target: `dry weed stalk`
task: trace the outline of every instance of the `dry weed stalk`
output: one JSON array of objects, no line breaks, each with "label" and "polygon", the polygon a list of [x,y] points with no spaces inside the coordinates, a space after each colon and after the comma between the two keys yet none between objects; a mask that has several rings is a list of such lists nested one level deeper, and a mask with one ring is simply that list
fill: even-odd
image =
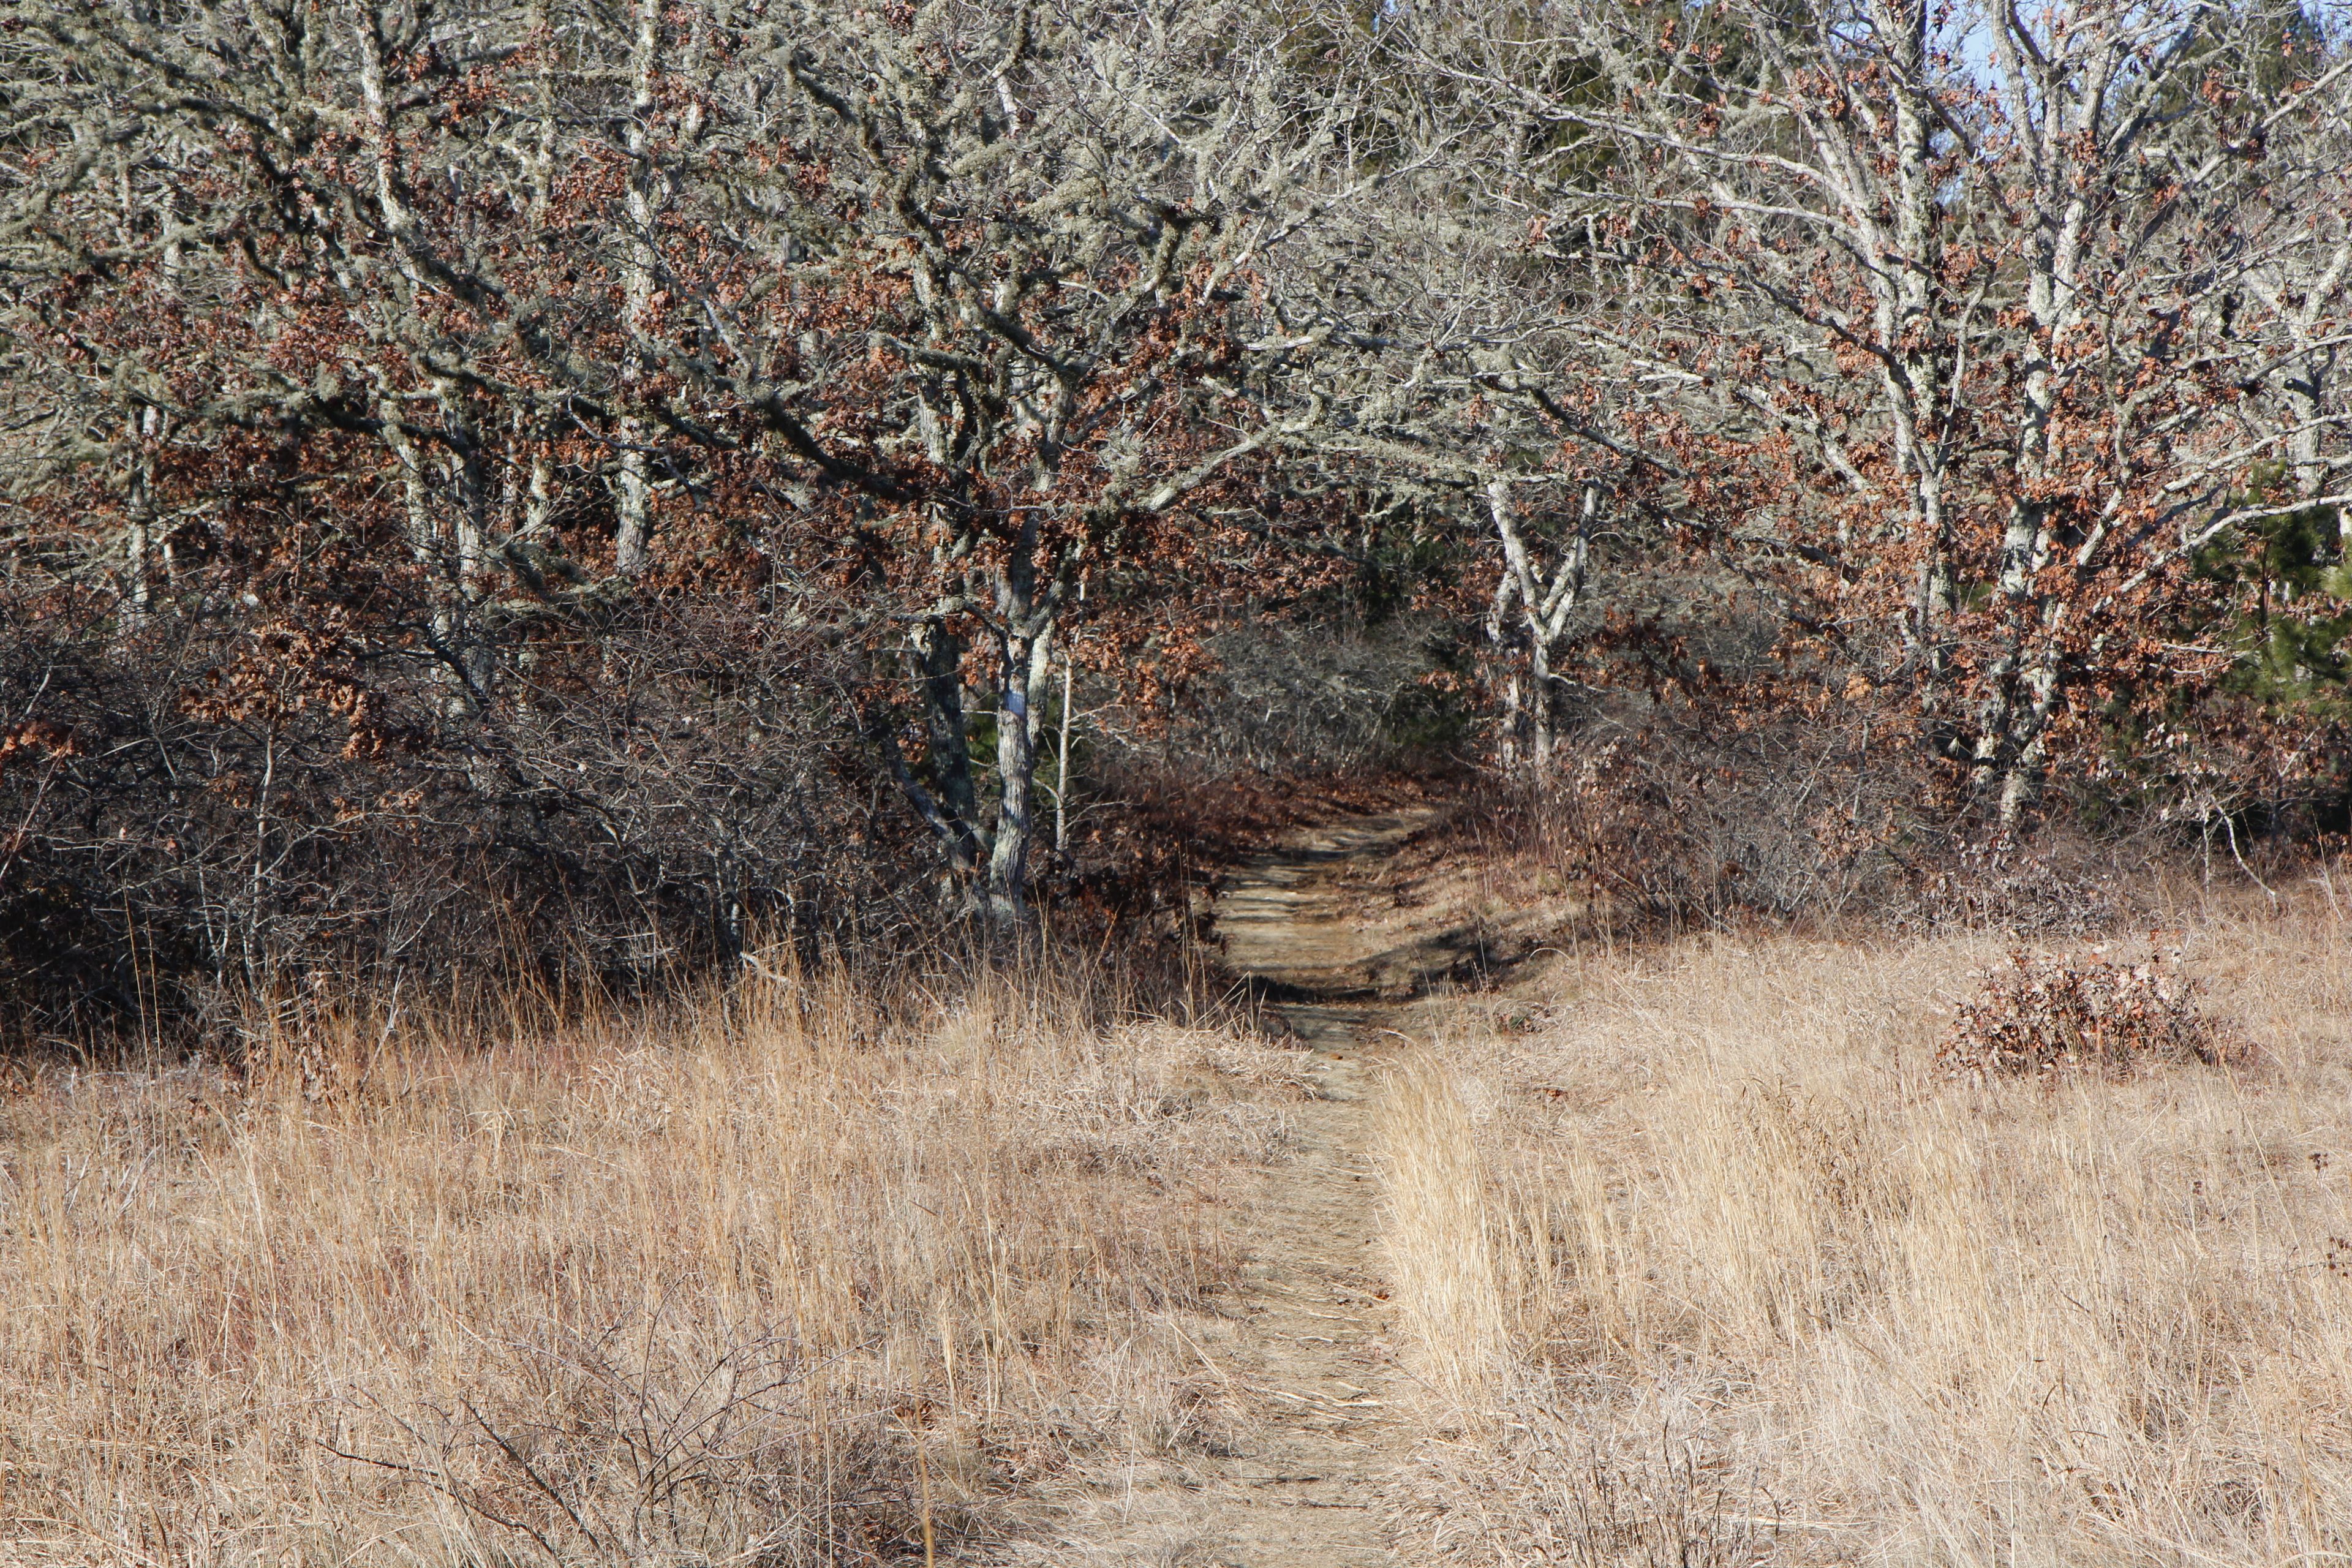
[{"label": "dry weed stalk", "polygon": [[1182,1396],[1181,1322],[1233,1263],[1214,1207],[1224,1172],[1266,1155],[1284,1136],[1279,1113],[1232,1090],[1220,1037],[1152,1024],[1097,1029],[1072,986],[987,984],[881,997],[834,975],[756,986],[651,1026],[614,1016],[489,1044],[427,1020],[331,1016],[262,1054],[247,1079],[205,1065],[32,1078],[0,1111],[0,1557],[11,1563],[872,1563],[921,1552],[927,1521],[943,1553],[1003,1526],[1004,1491],[1100,1445],[1152,1451],[1199,1441],[1218,1415]]}]

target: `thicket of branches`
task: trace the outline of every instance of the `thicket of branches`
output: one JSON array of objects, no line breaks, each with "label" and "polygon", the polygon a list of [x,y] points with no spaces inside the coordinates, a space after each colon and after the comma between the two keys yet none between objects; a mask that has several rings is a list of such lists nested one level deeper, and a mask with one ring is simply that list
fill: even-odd
[{"label": "thicket of branches", "polygon": [[1759,903],[1795,908],[1868,854],[2021,830],[2053,813],[2300,831],[2339,813],[2350,411],[2338,371],[2352,335],[2352,63],[2341,16],[2283,0],[1953,8],[1897,1],[1327,7],[813,0],[8,0],[0,31],[0,259],[9,483],[0,594],[0,952],[48,1004],[143,1016],[157,987],[253,988],[341,962],[452,969],[489,956],[625,976],[734,954],[757,939],[856,942],[967,911],[1005,925],[1087,875],[1073,771],[1188,731],[1193,765],[1391,762],[1414,749],[1537,780],[1585,825],[1597,873],[1678,898],[1747,877]]}]

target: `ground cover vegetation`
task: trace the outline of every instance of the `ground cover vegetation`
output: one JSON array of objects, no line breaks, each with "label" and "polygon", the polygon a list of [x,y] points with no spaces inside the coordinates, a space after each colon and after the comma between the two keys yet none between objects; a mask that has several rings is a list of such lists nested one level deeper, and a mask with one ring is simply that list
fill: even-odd
[{"label": "ground cover vegetation", "polygon": [[[1458,1027],[1408,1067],[1383,1130],[1399,1283],[1442,1414],[1397,1504],[1407,1539],[1444,1561],[1571,1563],[2273,1562],[2345,1550],[2352,1448],[2343,1413],[2347,1196],[2335,1135],[2345,1106],[2343,911],[2314,887],[2288,904],[2209,898],[2185,885],[2163,939],[2059,943],[2021,967],[1990,931],[1896,940],[1697,939],[1643,954],[1589,955],[1503,1002],[1504,1028]],[[2106,1048],[2020,1052],[2014,1037],[2072,1034],[2095,1018]],[[2200,976],[2204,994],[2148,998],[2168,969]]]},{"label": "ground cover vegetation", "polygon": [[[0,0],[0,1556],[52,1563],[1223,1563],[1265,1486],[1365,1516],[1405,1561],[2278,1564],[2351,1552],[2343,917],[2334,874],[2352,810],[2352,16],[2305,0],[1161,4],[1128,0]],[[1328,1331],[1306,1388],[1250,1333],[1267,1320]],[[1171,1506],[1200,1531],[1128,1550]]]},{"label": "ground cover vegetation", "polygon": [[16,1563],[869,1563],[1001,1548],[1018,1515],[1007,1507],[1092,1454],[1155,1454],[1215,1441],[1233,1421],[1226,1396],[1187,1348],[1238,1255],[1215,1207],[1285,1142],[1285,1060],[1223,1030],[1135,1020],[1113,997],[1046,976],[891,987],[783,973],[720,998],[650,1016],[511,1005],[497,1014],[329,1009],[282,1033],[241,1073],[215,1062],[14,1078],[0,1113],[6,1194],[0,1257],[8,1282],[0,1350],[0,1550]]}]

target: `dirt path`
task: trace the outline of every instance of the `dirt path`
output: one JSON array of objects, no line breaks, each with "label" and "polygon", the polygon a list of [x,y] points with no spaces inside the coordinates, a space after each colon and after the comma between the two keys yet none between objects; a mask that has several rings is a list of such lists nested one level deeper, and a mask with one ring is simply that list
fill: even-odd
[{"label": "dirt path", "polygon": [[[1379,1249],[1376,1173],[1370,1164],[1370,1106],[1381,1058],[1401,1044],[1394,997],[1410,987],[1419,958],[1411,937],[1398,942],[1358,896],[1376,866],[1435,815],[1425,809],[1360,818],[1308,831],[1228,875],[1217,897],[1216,922],[1231,967],[1261,985],[1311,1056],[1316,1097],[1299,1109],[1296,1154],[1269,1173],[1244,1217],[1251,1252],[1223,1337],[1198,1352],[1244,1415],[1235,1451],[1154,1468],[1104,1502],[1085,1535],[1088,1561],[1185,1568],[1402,1568],[1380,1528],[1376,1492],[1408,1442]],[[1428,962],[1440,970],[1452,955],[1437,952]]]}]

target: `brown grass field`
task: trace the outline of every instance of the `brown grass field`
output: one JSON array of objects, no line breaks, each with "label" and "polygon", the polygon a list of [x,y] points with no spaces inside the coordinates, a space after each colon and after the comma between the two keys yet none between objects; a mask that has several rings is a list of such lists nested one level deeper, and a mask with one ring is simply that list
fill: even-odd
[{"label": "brown grass field", "polygon": [[[2006,943],[1969,935],[1865,943],[1694,939],[1641,959],[1570,963],[1498,1012],[1506,1026],[1450,1031],[1429,1066],[1399,1077],[1389,1164],[1412,1202],[1392,1205],[1398,1283],[1419,1294],[1433,1388],[1476,1390],[1423,1447],[1405,1511],[1420,1549],[1465,1562],[1725,1564],[1755,1561],[1972,1565],[2327,1563],[2352,1550],[2352,950],[2331,905],[2278,916],[2192,915],[2180,939],[2212,1013],[2240,1022],[2262,1048],[2252,1065],[1972,1083],[1932,1071],[1937,1036]],[[1465,1273],[1498,1302],[1499,1315],[1462,1310]]]},{"label": "brown grass field", "polygon": [[1099,1006],[1066,987],[989,984],[877,1000],[842,982],[756,987],[662,1025],[603,1019],[454,1040],[438,1029],[353,1016],[315,1023],[244,1080],[211,1068],[40,1074],[0,1105],[0,1561],[110,1563],[875,1562],[974,1549],[1000,1528],[993,1501],[1094,1450],[1179,1444],[1213,1415],[1178,1331],[1234,1261],[1215,1212],[1224,1174],[1269,1157],[1285,1138],[1280,1094],[1251,1080],[1269,1054],[1224,1035],[1154,1024],[1078,1024]]},{"label": "brown grass field", "polygon": [[[1253,1419],[1210,1354],[1251,1251],[1247,1194],[1298,1163],[1299,1053],[1241,1031],[1138,1021],[1070,978],[867,988],[814,976],[764,982],[661,1019],[459,1023],[360,1008],[316,1013],[240,1075],[205,1065],[16,1072],[0,1119],[0,1562],[31,1563],[774,1563],[1115,1559],[1043,1546],[1054,1508],[1139,1455],[1244,1454]],[[1988,1081],[1937,1074],[1937,1036],[2007,943],[1970,933],[1870,940],[1708,937],[1567,958],[1499,993],[1403,1005],[1370,1125],[1391,1335],[1412,1393],[1374,1507],[1402,1561],[1727,1568],[1735,1563],[2320,1565],[2352,1553],[2352,953],[2331,905],[2175,916],[2187,966],[2261,1048],[2248,1063]]]}]

